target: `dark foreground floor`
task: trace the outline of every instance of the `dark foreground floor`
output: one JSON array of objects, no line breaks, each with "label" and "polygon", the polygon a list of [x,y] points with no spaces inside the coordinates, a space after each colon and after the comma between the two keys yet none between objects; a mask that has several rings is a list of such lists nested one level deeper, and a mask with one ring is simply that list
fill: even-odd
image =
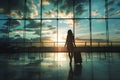
[{"label": "dark foreground floor", "polygon": [[12,55],[6,54],[0,54],[0,80],[120,80],[120,54],[118,53],[92,53],[92,55],[89,55],[89,53],[82,53],[82,57],[83,61],[82,65],[74,65],[74,58],[71,66],[69,63],[69,59],[67,53],[35,53],[37,54],[31,53],[22,53],[20,54],[10,54]]}]

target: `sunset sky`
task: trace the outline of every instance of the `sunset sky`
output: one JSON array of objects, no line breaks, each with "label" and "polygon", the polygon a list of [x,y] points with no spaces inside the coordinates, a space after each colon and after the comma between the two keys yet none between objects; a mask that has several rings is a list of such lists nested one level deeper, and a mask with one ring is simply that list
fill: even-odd
[{"label": "sunset sky", "polygon": [[[105,18],[108,18],[109,36],[109,40],[115,42],[113,41],[117,42],[120,41],[120,0],[106,0],[107,2],[104,0],[91,0],[91,9],[90,8],[89,4],[90,4],[89,0],[57,0],[30,0],[1,0],[0,3],[0,42],[6,41],[13,42],[41,42],[39,41],[46,42],[65,42],[66,38],[67,32],[70,28],[74,33],[76,42],[81,42],[90,41],[90,22],[91,22],[92,34],[92,38],[93,42],[106,42],[106,23],[107,25]],[[89,20],[90,16],[92,17],[91,21]],[[90,15],[90,11],[88,10],[92,10],[91,11],[91,15]],[[28,20],[23,20],[26,18]],[[107,6],[107,9],[104,7]],[[105,14],[109,13],[108,14],[108,15]]]}]

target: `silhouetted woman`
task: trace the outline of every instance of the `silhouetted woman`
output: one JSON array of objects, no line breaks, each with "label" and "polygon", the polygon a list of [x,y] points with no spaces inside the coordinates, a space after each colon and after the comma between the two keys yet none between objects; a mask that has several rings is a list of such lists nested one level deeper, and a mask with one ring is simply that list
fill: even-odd
[{"label": "silhouetted woman", "polygon": [[72,62],[73,52],[75,44],[74,36],[71,30],[68,30],[66,41],[65,46],[67,46],[68,53],[70,61],[70,65]]}]

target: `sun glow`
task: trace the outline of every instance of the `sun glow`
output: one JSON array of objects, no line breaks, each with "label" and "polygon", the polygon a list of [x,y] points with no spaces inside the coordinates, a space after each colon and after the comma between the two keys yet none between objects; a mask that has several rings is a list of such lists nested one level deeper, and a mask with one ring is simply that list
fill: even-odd
[{"label": "sun glow", "polygon": [[57,34],[59,35],[55,34],[54,35],[52,38],[52,41],[56,42],[58,45],[59,46],[64,46],[66,40],[65,39],[65,35],[63,34]]},{"label": "sun glow", "polygon": [[59,34],[58,37],[58,42],[64,42],[65,41],[63,37],[65,36],[61,34]]}]

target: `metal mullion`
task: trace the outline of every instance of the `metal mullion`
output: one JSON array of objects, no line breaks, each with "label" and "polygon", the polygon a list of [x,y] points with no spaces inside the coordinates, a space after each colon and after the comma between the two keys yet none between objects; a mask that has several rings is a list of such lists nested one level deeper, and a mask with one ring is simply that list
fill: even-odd
[{"label": "metal mullion", "polygon": [[[14,20],[58,20],[56,19],[60,20],[64,20],[67,19],[65,20],[74,19],[91,19],[89,18],[41,18],[43,19],[39,18],[35,18],[33,19],[11,19]],[[109,19],[107,18],[90,18],[93,19]],[[111,19],[120,19],[120,18],[108,18]],[[9,20],[7,19],[0,19],[1,20]]]},{"label": "metal mullion", "polygon": [[89,22],[90,30],[89,28],[90,32],[90,50],[91,62],[91,70],[92,74],[91,75],[91,79],[94,80],[94,71],[93,60],[92,47],[92,26],[91,22],[93,22],[90,20],[94,18],[91,18],[91,10],[92,12],[91,8],[91,4],[92,4],[91,0],[89,0]]},{"label": "metal mullion", "polygon": [[58,16],[58,0],[57,1],[57,48],[58,46],[58,35],[59,37],[58,32],[58,19],[59,21]]},{"label": "metal mullion", "polygon": [[41,22],[40,27],[40,42],[42,42],[42,38],[41,40],[42,36],[42,0],[41,0],[40,5],[41,6],[40,10],[41,8],[40,13],[40,22],[41,20],[40,24]]},{"label": "metal mullion", "polygon": [[91,21],[92,17],[91,19],[91,0],[88,1],[90,1],[89,4],[89,19],[90,31],[90,45],[92,48],[92,28],[91,25],[92,27]]},{"label": "metal mullion", "polygon": [[[106,20],[106,36],[107,46],[109,46],[109,33],[108,20],[108,5],[106,5],[105,6],[106,12],[105,13],[106,17],[105,22]],[[105,0],[105,3],[107,4],[108,0]]]},{"label": "metal mullion", "polygon": [[[7,27],[9,28],[7,28],[8,32],[8,36],[7,34],[8,38],[7,39],[8,41],[8,45],[10,42],[10,38],[9,34],[10,30],[10,22]],[[9,18],[5,20],[11,21],[11,19]],[[9,11],[11,9],[9,5],[8,7]],[[8,1],[8,5],[9,3],[11,1]]]},{"label": "metal mullion", "polygon": [[[24,7],[24,30],[26,30],[26,26],[25,27],[26,23],[26,10],[27,12],[26,7],[27,0],[25,0],[24,4],[25,2]],[[26,43],[25,39],[26,35],[26,31],[23,33],[24,43],[25,43]],[[26,47],[25,44],[24,44],[24,47]]]},{"label": "metal mullion", "polygon": [[75,10],[74,12],[75,8],[74,10],[75,2],[74,0],[73,1],[73,20],[72,18],[73,22],[73,28],[74,38],[75,36]]}]

